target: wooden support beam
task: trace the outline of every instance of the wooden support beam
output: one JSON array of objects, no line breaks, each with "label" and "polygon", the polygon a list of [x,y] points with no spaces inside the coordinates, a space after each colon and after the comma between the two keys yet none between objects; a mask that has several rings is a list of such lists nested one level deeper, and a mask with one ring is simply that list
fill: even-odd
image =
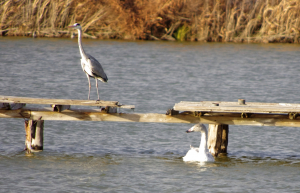
[{"label": "wooden support beam", "polygon": [[25,149],[26,149],[28,153],[36,151],[40,151],[43,150],[43,133],[44,121],[42,120],[36,120],[38,121],[32,120],[25,120],[25,131],[26,135],[25,144]]},{"label": "wooden support beam", "polygon": [[53,111],[60,112],[64,110],[66,110],[70,109],[71,106],[69,105],[56,105],[55,104],[51,105],[51,106],[53,110]]},{"label": "wooden support beam", "polygon": [[10,104],[8,103],[0,103],[0,109],[6,109],[6,110],[10,109]]},{"label": "wooden support beam", "polygon": [[293,119],[289,119],[288,113],[284,115],[264,114],[252,114],[250,118],[241,118],[241,115],[238,113],[206,113],[199,117],[193,115],[193,113],[186,112],[171,116],[169,115],[153,113],[142,114],[136,113],[108,113],[99,109],[81,109],[65,110],[61,112],[54,112],[51,108],[35,109],[34,108],[28,109],[22,108],[24,109],[12,110],[0,110],[0,118],[28,118],[26,119],[38,120],[41,116],[45,120],[74,121],[103,121],[126,122],[145,122],[168,123],[197,123],[212,124],[235,125],[267,126],[279,126],[296,127],[300,127],[300,117]]},{"label": "wooden support beam", "polygon": [[214,157],[218,156],[218,154],[223,153],[227,153],[228,137],[228,125],[216,124],[209,124],[209,128],[208,141],[207,145],[210,152]]},{"label": "wooden support beam", "polygon": [[115,107],[104,107],[106,108],[101,108],[101,112],[110,113],[117,113],[117,108]]},{"label": "wooden support beam", "polygon": [[13,110],[15,110],[20,109],[26,106],[26,104],[24,103],[0,103],[0,109]]},{"label": "wooden support beam", "polygon": [[166,115],[172,115],[170,116],[174,115],[178,115],[179,113],[179,111],[175,111],[174,109],[168,109],[166,113]]}]

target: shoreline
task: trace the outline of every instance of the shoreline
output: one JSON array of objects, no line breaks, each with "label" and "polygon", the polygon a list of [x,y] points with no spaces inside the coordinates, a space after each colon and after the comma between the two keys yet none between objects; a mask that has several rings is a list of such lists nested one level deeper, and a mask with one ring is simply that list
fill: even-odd
[{"label": "shoreline", "polygon": [[[293,41],[293,40],[298,37],[290,36],[282,36],[278,35],[262,37],[253,37],[243,38],[237,37],[232,39],[232,41],[209,41],[205,40],[197,41],[199,40],[187,41],[180,41],[173,39],[162,39],[158,38],[146,39],[131,39],[109,38],[104,38],[98,37],[84,33],[83,34],[83,38],[87,39],[104,40],[115,40],[136,41],[163,41],[184,42],[201,42],[230,43],[285,43],[289,44],[293,43],[298,44]],[[39,34],[31,32],[15,33],[17,32],[9,32],[10,30],[8,29],[6,30],[0,30],[0,37],[16,37],[49,38],[69,38],[73,39],[77,38],[77,32],[58,30],[56,34],[55,32],[50,33],[40,32]]]},{"label": "shoreline", "polygon": [[180,41],[195,42],[224,42],[247,43],[300,43],[300,23],[299,19],[300,7],[300,1],[296,0],[287,1],[281,0],[270,2],[266,0],[224,0],[208,1],[200,0],[196,1],[178,0],[102,0],[98,1],[88,0],[71,0],[65,1],[55,0],[17,1],[6,0],[0,3],[1,20],[0,27],[0,36],[20,36],[51,37],[55,38],[64,37],[68,37],[76,35],[76,31],[67,30],[67,26],[79,22],[82,26],[84,34],[84,38],[99,39],[139,40]]}]

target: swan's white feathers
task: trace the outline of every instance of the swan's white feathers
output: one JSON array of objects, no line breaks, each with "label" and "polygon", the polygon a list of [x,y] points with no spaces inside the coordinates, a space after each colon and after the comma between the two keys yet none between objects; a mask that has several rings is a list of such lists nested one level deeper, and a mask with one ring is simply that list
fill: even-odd
[{"label": "swan's white feathers", "polygon": [[209,151],[207,147],[207,131],[206,127],[202,124],[198,124],[186,131],[187,133],[194,132],[201,132],[201,142],[199,148],[196,148],[190,145],[190,149],[191,148],[183,158],[183,161],[190,162],[188,161],[205,162],[211,162],[215,161],[213,156],[209,153]]}]

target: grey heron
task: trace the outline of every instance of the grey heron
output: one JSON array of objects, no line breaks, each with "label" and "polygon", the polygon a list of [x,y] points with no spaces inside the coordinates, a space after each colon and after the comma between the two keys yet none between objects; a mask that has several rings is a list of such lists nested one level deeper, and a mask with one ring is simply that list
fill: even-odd
[{"label": "grey heron", "polygon": [[99,80],[103,82],[107,82],[109,80],[108,79],[101,65],[95,58],[88,54],[86,54],[82,46],[82,41],[81,43],[82,35],[82,29],[80,25],[81,24],[75,23],[75,24],[71,26],[67,26],[70,28],[77,29],[78,31],[78,41],[79,49],[81,57],[81,66],[84,72],[85,72],[89,82],[89,88],[88,101],[90,98],[90,91],[91,87],[90,78],[91,77],[95,78],[96,82],[97,93],[98,95],[98,100],[100,100],[98,88],[98,81],[96,80]]}]

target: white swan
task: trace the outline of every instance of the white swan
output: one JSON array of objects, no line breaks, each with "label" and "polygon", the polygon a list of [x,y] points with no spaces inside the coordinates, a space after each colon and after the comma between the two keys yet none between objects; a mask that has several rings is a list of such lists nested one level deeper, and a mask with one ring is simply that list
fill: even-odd
[{"label": "white swan", "polygon": [[207,147],[207,136],[208,136],[206,127],[202,124],[197,124],[185,132],[188,132],[186,133],[195,132],[201,132],[201,139],[199,148],[197,148],[190,146],[191,148],[183,158],[183,161],[189,161],[208,162],[213,162],[215,161],[213,156],[210,153]]}]

